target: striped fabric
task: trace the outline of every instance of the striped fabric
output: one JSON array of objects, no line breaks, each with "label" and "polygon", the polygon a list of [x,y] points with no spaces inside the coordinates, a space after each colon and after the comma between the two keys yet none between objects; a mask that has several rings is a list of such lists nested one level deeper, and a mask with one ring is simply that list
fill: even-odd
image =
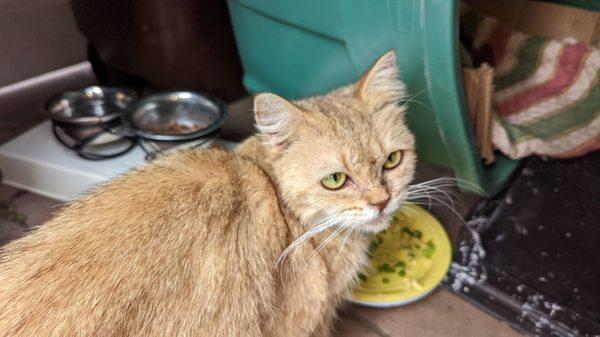
[{"label": "striped fabric", "polygon": [[560,158],[576,157],[600,149],[600,52],[598,48],[571,39],[557,40],[546,40],[519,32],[511,31],[494,19],[490,18],[482,18],[472,35],[473,48],[476,52],[485,48],[491,51],[491,62],[495,69],[494,118],[492,125],[492,142],[498,149],[511,158],[515,159],[533,155],[542,155]]}]

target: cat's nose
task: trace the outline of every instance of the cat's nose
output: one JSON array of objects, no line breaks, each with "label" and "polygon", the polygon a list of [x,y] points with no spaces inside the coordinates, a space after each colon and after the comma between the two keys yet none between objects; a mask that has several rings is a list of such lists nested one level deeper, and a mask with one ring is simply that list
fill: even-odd
[{"label": "cat's nose", "polygon": [[376,207],[378,208],[380,212],[384,210],[387,205],[390,198],[389,199],[389,195],[388,198],[380,202],[372,204],[371,205]]},{"label": "cat's nose", "polygon": [[378,187],[373,189],[367,194],[367,197],[369,204],[376,207],[381,211],[386,207],[390,199],[390,196],[386,189],[382,187]]}]

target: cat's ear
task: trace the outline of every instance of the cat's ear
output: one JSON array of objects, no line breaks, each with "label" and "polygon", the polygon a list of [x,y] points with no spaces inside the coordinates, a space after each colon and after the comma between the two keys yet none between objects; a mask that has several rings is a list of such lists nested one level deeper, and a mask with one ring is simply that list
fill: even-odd
[{"label": "cat's ear", "polygon": [[291,136],[295,128],[303,120],[303,114],[301,110],[292,103],[277,95],[269,93],[258,94],[254,99],[254,109],[256,125],[266,142],[280,148],[285,147],[291,139]]},{"label": "cat's ear", "polygon": [[387,52],[377,60],[356,84],[356,97],[364,101],[378,109],[389,104],[397,102],[405,96],[405,87],[398,77],[399,73],[397,68],[396,57],[396,52],[392,50]]}]

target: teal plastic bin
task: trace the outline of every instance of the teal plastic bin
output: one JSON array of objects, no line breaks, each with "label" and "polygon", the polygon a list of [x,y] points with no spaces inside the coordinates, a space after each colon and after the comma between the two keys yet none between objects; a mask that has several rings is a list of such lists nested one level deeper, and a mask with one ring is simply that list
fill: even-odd
[{"label": "teal plastic bin", "polygon": [[456,176],[474,183],[491,195],[498,191],[518,163],[500,155],[492,166],[484,166],[476,148],[467,110],[458,55],[458,1],[444,0],[398,0],[394,1],[334,0],[229,0],[229,8],[244,71],[244,84],[250,92],[273,92],[290,99],[325,93],[330,89],[356,81],[377,58],[390,49],[397,50],[399,71],[415,102],[408,103],[408,121],[417,138],[417,147],[420,160],[437,164],[453,169]]}]

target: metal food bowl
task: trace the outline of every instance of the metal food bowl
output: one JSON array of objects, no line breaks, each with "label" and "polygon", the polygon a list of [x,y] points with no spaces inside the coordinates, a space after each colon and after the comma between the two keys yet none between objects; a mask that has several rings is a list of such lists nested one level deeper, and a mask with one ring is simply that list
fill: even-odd
[{"label": "metal food bowl", "polygon": [[46,107],[47,114],[53,121],[53,131],[56,137],[62,144],[75,151],[83,158],[97,160],[110,158],[123,154],[133,148],[139,142],[150,160],[160,153],[176,148],[206,146],[211,143],[223,124],[227,116],[226,106],[221,102],[193,92],[171,92],[161,93],[147,97],[134,104],[136,93],[130,90],[95,86],[76,91],[70,91],[50,100]]},{"label": "metal food bowl", "polygon": [[58,141],[84,158],[95,160],[108,159],[121,155],[133,148],[136,144],[136,138],[127,135],[117,134],[111,131],[120,125],[122,115],[128,111],[138,96],[132,90],[107,87],[93,86],[79,90],[66,92],[50,100],[46,105],[46,113],[53,123],[52,130]]},{"label": "metal food bowl", "polygon": [[225,105],[219,101],[212,99],[200,94],[192,92],[179,91],[162,93],[147,97],[139,101],[132,110],[123,116],[126,126],[134,134],[143,139],[163,141],[183,141],[197,139],[214,133],[220,129],[227,116],[227,110]]},{"label": "metal food bowl", "polygon": [[92,86],[78,91],[69,91],[50,100],[46,106],[46,110],[48,115],[53,121],[65,124],[80,125],[97,125],[117,119],[129,108],[136,99],[137,96],[134,91],[116,88],[96,86]]}]

